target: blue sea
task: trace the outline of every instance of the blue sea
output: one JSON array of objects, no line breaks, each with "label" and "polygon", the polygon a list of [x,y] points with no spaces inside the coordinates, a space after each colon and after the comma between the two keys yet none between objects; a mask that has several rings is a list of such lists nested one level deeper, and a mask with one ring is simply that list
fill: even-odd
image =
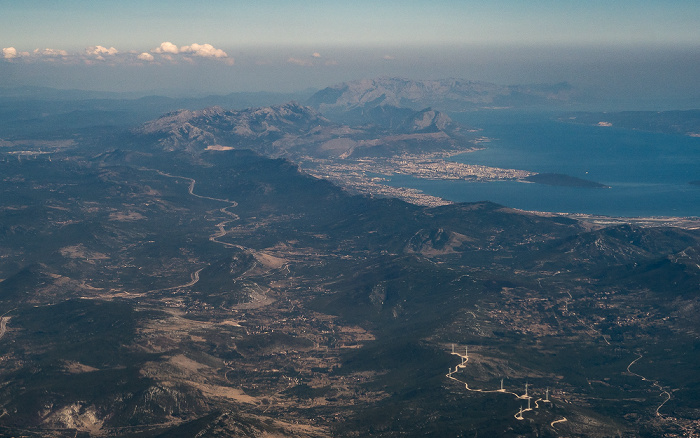
[{"label": "blue sea", "polygon": [[388,184],[413,188],[457,202],[491,201],[511,207],[528,210],[579,213],[634,217],[643,216],[700,216],[700,186],[688,184],[700,179],[700,138],[677,135],[652,133],[614,127],[590,126],[558,121],[554,115],[493,112],[451,114],[453,119],[465,125],[481,128],[484,136],[493,140],[484,144],[485,150],[454,156],[452,160],[464,163],[525,170],[543,173],[559,173],[608,185],[610,189],[552,186],[530,183],[504,182],[430,181],[404,176],[393,176]]}]

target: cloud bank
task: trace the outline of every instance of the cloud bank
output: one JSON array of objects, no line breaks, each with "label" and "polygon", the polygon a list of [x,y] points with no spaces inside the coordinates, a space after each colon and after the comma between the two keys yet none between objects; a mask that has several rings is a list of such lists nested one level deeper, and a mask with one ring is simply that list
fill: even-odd
[{"label": "cloud bank", "polygon": [[120,52],[112,46],[108,49],[102,46],[98,45],[96,46],[91,46],[85,49],[86,54],[96,56],[108,55],[113,56]]},{"label": "cloud bank", "polygon": [[17,58],[18,54],[17,50],[13,47],[7,47],[9,48],[4,48],[2,49],[3,57],[6,59],[12,59]]},{"label": "cloud bank", "polygon": [[137,58],[138,60],[150,62],[154,61],[154,56],[149,53],[145,52],[142,53],[137,56]]},{"label": "cloud bank", "polygon": [[233,60],[224,50],[216,48],[208,43],[202,44],[194,43],[179,47],[168,40],[162,43],[157,47],[150,51],[157,56],[152,59],[148,59],[147,57],[139,55],[138,59],[150,61],[157,60],[159,57],[170,62],[176,62],[180,59],[191,63],[191,56],[202,58],[216,59],[225,60],[229,65],[233,65]]},{"label": "cloud bank", "polygon": [[35,55],[53,58],[58,57],[68,57],[69,55],[67,51],[59,49],[54,49],[50,48],[40,49],[36,48],[33,52]]},{"label": "cloud bank", "polygon": [[112,64],[136,64],[165,62],[169,64],[176,64],[180,62],[193,63],[195,59],[208,59],[221,61],[228,65],[234,65],[234,59],[223,50],[206,43],[202,44],[196,43],[179,47],[171,42],[167,41],[148,51],[140,51],[120,52],[117,48],[99,45],[86,47],[82,52],[75,52],[71,53],[65,50],[51,48],[35,49],[31,52],[21,52],[14,47],[7,47],[2,49],[2,59],[12,62],[19,61],[31,62],[48,61],[53,63],[60,62],[71,64],[83,63],[88,64],[93,64],[97,61],[108,61]]},{"label": "cloud bank", "polygon": [[159,54],[167,53],[174,54],[178,54],[179,50],[177,46],[170,42],[164,42],[160,44],[160,46],[152,50],[151,51],[151,52]]},{"label": "cloud bank", "polygon": [[96,46],[91,46],[85,49],[85,55],[88,57],[93,58],[100,61],[104,61],[106,58],[102,55],[105,55],[111,58],[115,57],[119,53],[117,49],[113,47],[107,48],[103,46],[98,45]]},{"label": "cloud bank", "polygon": [[312,66],[313,64],[310,60],[301,59],[293,57],[289,57],[287,60],[287,63],[300,66]]},{"label": "cloud bank", "polygon": [[[198,64],[215,63],[230,66],[234,65],[234,59],[225,51],[208,43],[194,43],[180,46],[170,41],[164,41],[158,45],[145,50],[120,50],[110,45],[91,45],[79,51],[70,52],[62,49],[51,48],[35,49],[30,52],[23,52],[12,46],[4,48],[0,54],[0,62],[15,63],[40,63],[45,62],[54,64],[75,65],[99,65],[122,66],[135,65],[174,66],[180,64],[194,65]],[[305,55],[301,54],[289,55],[281,54],[280,58],[273,61],[255,57],[249,61],[248,65],[278,64],[309,68],[333,67],[339,65],[338,61],[319,52],[312,52]]]},{"label": "cloud bank", "polygon": [[[192,64],[211,62],[219,63],[230,66],[234,65],[234,59],[227,52],[208,43],[194,43],[180,46],[170,41],[164,41],[157,46],[146,50],[137,50],[121,51],[112,46],[98,45],[91,45],[81,51],[71,52],[61,49],[48,48],[36,49],[31,52],[21,52],[13,46],[2,49],[0,61],[32,63],[49,62],[53,64],[88,65],[106,64],[111,65],[163,65]],[[284,56],[271,62],[310,68],[338,66],[338,61],[318,52],[311,52],[305,56],[301,55]],[[258,58],[254,58],[250,62],[256,65],[263,65],[271,61]]]},{"label": "cloud bank", "polygon": [[309,58],[301,58],[292,56],[287,58],[286,63],[293,65],[304,67],[327,66],[334,66],[339,65],[338,61],[331,59],[323,61],[324,56],[317,52],[313,52]]},{"label": "cloud bank", "polygon": [[223,50],[214,48],[211,44],[205,44],[201,45],[194,42],[191,46],[183,46],[179,49],[181,53],[191,53],[195,56],[213,58],[226,58],[229,56]]}]

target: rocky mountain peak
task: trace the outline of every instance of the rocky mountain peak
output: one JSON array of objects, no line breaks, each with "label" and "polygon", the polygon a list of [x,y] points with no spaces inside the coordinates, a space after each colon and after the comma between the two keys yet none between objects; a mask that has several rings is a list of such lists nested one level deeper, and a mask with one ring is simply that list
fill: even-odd
[{"label": "rocky mountain peak", "polygon": [[241,110],[226,110],[220,107],[212,107],[194,111],[188,110],[181,110],[169,113],[142,126],[136,133],[160,136],[159,144],[168,151],[181,149],[193,152],[215,145],[245,145],[253,141],[271,142],[285,136],[296,136],[303,135],[318,126],[324,126],[331,123],[314,109],[295,102],[291,102],[279,105]]}]

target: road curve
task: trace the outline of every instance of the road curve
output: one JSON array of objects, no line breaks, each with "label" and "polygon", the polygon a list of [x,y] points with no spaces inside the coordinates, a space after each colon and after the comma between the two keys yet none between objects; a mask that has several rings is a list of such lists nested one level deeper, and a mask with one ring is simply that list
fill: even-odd
[{"label": "road curve", "polygon": [[553,429],[556,423],[566,422],[568,421],[566,417],[561,418],[563,419],[556,420],[551,422],[550,425]]},{"label": "road curve", "polygon": [[[516,397],[517,399],[524,400],[532,399],[533,398],[526,394],[520,395],[513,392],[507,391],[504,389],[491,390],[473,389],[469,387],[468,383],[462,381],[452,376],[452,374],[457,373],[460,368],[466,368],[466,365],[469,360],[468,354],[462,355],[456,352],[450,353],[461,358],[461,363],[452,370],[451,367],[446,375],[449,379],[454,380],[465,385],[466,390],[473,392],[488,393],[496,393],[509,394]],[[513,416],[518,420],[522,420],[524,419],[522,415],[525,412],[534,410],[539,408],[539,401],[548,403],[551,401],[538,398],[535,402],[535,408],[530,408],[522,409]]]},{"label": "road curve", "polygon": [[3,337],[7,330],[7,324],[11,318],[12,317],[8,317],[2,316],[4,317],[0,317],[0,339]]},{"label": "road curve", "polygon": [[17,308],[15,308],[8,311],[1,315],[0,316],[0,338],[2,338],[5,334],[7,330],[7,325],[12,317],[10,317],[5,316],[9,313],[15,310],[17,310]]},{"label": "road curve", "polygon": [[656,408],[655,413],[656,416],[660,416],[664,415],[660,413],[660,409],[671,399],[671,392],[667,391],[656,381],[645,377],[641,375],[630,370],[631,366],[638,361],[644,356],[638,353],[639,357],[632,361],[627,367],[627,372],[640,378],[644,381],[651,382],[652,386],[656,387],[661,391],[660,395],[665,395],[666,399]]}]

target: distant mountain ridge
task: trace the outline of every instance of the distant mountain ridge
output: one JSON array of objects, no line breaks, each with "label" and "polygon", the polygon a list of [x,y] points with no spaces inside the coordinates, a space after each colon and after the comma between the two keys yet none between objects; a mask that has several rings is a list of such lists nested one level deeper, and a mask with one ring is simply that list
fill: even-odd
[{"label": "distant mountain ridge", "polygon": [[41,136],[51,133],[63,132],[68,137],[77,129],[90,136],[91,127],[116,127],[131,128],[145,123],[166,113],[181,109],[198,110],[215,106],[232,109],[240,109],[272,105],[295,100],[306,100],[312,92],[290,93],[252,92],[239,92],[222,95],[214,95],[194,97],[170,97],[138,93],[116,93],[80,90],[63,90],[41,87],[0,88],[0,138],[7,140],[12,139],[25,139],[29,136]]},{"label": "distant mountain ridge", "polygon": [[147,123],[135,131],[137,135],[151,136],[164,150],[196,153],[214,146],[232,147],[238,149],[250,149],[268,156],[293,158],[301,156],[324,157],[348,157],[352,155],[382,155],[407,150],[451,150],[465,143],[461,134],[462,128],[443,113],[429,108],[418,111],[404,108],[388,107],[378,107],[370,110],[370,123],[348,125],[331,121],[313,108],[293,102],[279,105],[241,110],[226,110],[220,107],[212,107],[197,111],[185,110],[174,111]]},{"label": "distant mountain ridge", "polygon": [[341,83],[321,90],[314,94],[306,103],[322,112],[333,111],[350,111],[385,106],[419,109],[430,107],[443,111],[458,111],[490,107],[522,107],[542,105],[563,104],[571,101],[574,91],[568,83],[505,86],[487,82],[460,79],[414,80],[391,77],[383,77]]},{"label": "distant mountain ridge", "polygon": [[294,102],[259,108],[252,108],[241,110],[226,110],[217,106],[195,111],[187,110],[174,111],[146,124],[137,131],[142,134],[160,136],[159,143],[167,150],[186,150],[192,152],[217,144],[237,145],[245,148],[262,143],[269,145],[283,139],[290,145],[298,138],[311,134],[312,129],[327,126],[332,123],[313,109]]}]

